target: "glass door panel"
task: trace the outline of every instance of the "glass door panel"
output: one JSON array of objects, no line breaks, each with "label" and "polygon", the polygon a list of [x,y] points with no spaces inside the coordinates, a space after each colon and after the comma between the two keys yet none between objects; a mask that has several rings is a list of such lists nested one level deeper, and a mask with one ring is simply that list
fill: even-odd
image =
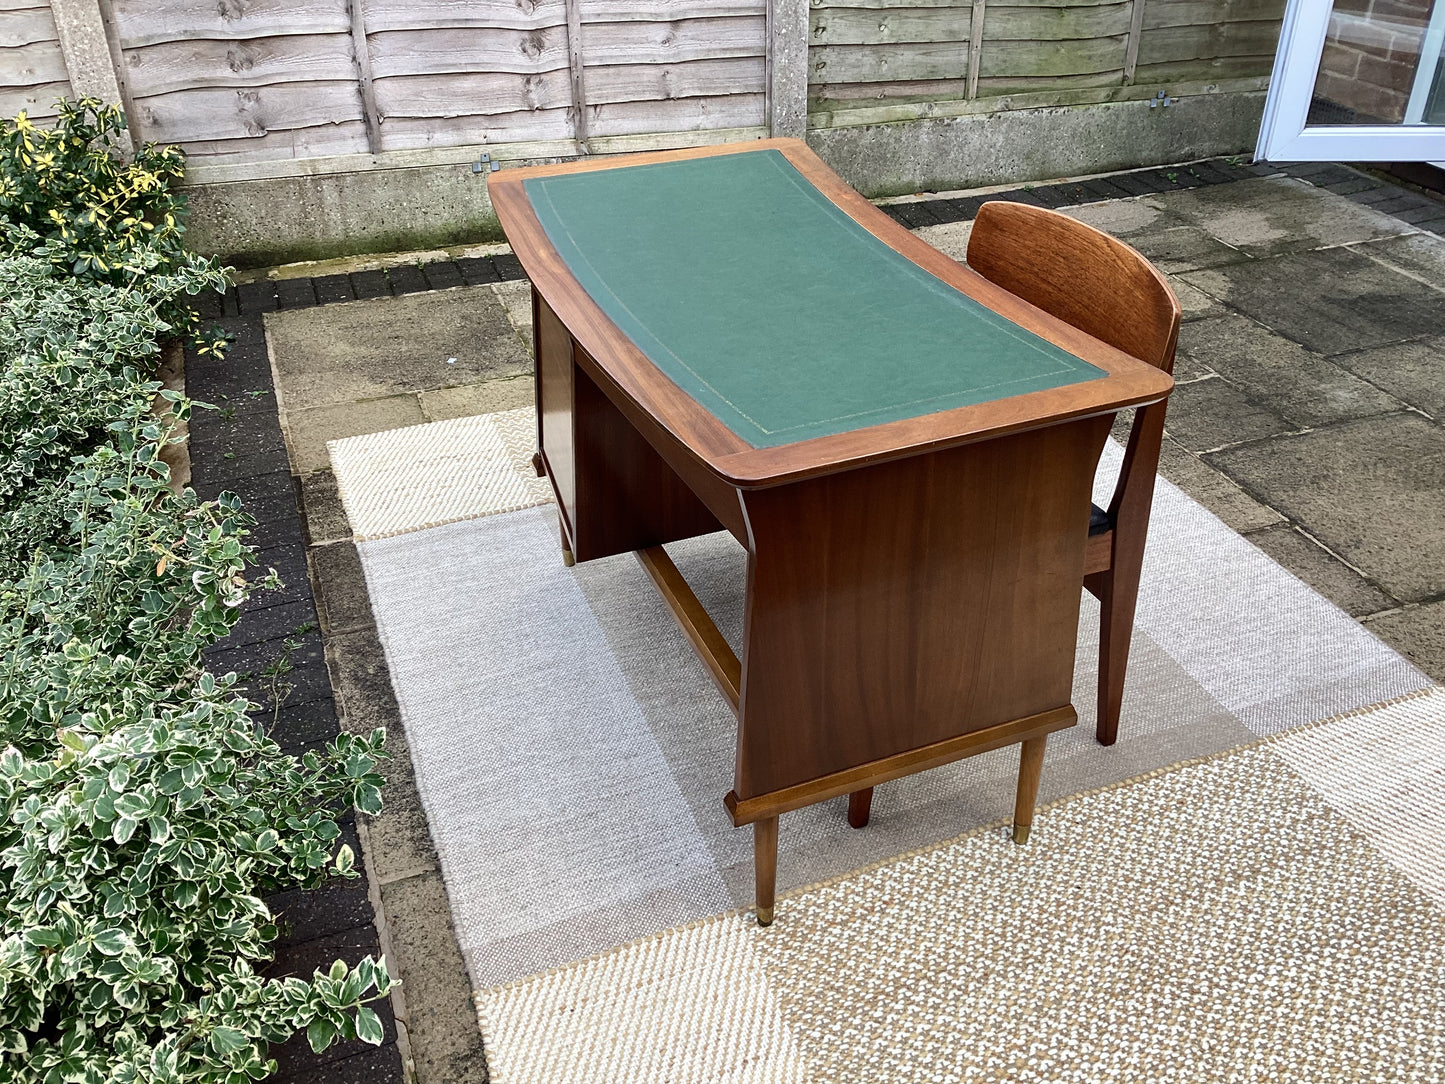
[{"label": "glass door panel", "polygon": [[1445,0],[1291,0],[1284,22],[1257,156],[1271,160],[1434,161],[1445,156]]}]

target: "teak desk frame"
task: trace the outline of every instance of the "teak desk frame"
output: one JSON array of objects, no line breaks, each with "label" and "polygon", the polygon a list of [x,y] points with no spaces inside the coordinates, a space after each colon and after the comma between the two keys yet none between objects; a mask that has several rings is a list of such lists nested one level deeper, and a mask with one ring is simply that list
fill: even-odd
[{"label": "teak desk frame", "polygon": [[[851,824],[867,823],[867,788],[987,750],[1021,743],[1014,839],[1027,840],[1047,735],[1077,722],[1070,700],[1093,475],[1115,411],[1167,397],[1171,378],[1036,309],[928,246],[854,193],[798,140],[768,141],[505,171],[489,177],[491,200],[533,285],[540,470],[551,480],[557,499],[565,561],[583,561],[635,551],[739,719],[734,785],[725,800],[735,825],[754,824],[757,920],[772,921],[779,814],[849,794]],[[875,236],[946,282],[1015,322],[1104,370],[1103,378],[771,448],[752,448],[664,376],[583,291],[550,244],[522,187],[528,177],[762,149],[779,149],[812,184]],[[748,551],[743,658],[738,659],[666,554],[663,543],[727,529]]]}]

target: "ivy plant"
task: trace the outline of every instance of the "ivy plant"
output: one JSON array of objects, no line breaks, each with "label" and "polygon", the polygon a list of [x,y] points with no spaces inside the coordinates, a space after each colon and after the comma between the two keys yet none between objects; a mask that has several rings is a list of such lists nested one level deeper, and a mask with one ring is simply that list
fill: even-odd
[{"label": "ivy plant", "polygon": [[[277,925],[262,899],[273,892],[356,875],[354,855],[340,841],[339,817],[352,807],[379,812],[383,732],[344,736],[300,758],[284,755],[255,720],[234,675],[207,672],[201,651],[229,632],[249,594],[274,582],[274,575],[257,577],[248,515],[234,494],[203,502],[189,489],[173,494],[160,454],[194,404],[146,378],[162,338],[180,332],[183,296],[224,282],[221,270],[184,252],[166,217],[179,208],[103,145],[119,114],[83,103],[66,107],[57,130],[87,146],[56,146],[53,135],[22,124],[0,125],[8,219],[0,256],[0,883],[0,1082],[20,1084],[239,1084],[275,1070],[268,1048],[303,1030],[318,1050],[342,1038],[381,1042],[382,1023],[369,1003],[386,995],[392,982],[383,960],[339,961],[309,978],[265,978]],[[150,231],[118,218],[111,233],[77,228],[70,212],[90,204],[155,224]],[[47,202],[65,220],[46,232],[36,209]],[[151,149],[139,161],[171,163],[173,152]],[[27,156],[35,177],[16,179]],[[80,162],[86,177],[64,176]]]}]

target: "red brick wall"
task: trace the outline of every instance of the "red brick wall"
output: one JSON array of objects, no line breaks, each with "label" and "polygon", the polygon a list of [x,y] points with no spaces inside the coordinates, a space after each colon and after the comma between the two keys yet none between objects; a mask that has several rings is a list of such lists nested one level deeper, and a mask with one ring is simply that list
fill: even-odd
[{"label": "red brick wall", "polygon": [[1399,123],[1403,118],[1419,56],[1421,43],[1433,0],[1335,0],[1315,90],[1315,97],[1353,111],[1360,119]]}]

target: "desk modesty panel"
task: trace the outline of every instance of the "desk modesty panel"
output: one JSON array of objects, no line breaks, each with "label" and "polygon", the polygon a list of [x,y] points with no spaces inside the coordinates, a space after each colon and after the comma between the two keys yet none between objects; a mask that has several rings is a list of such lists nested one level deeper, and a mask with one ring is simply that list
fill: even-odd
[{"label": "desk modesty panel", "polygon": [[584,291],[657,368],[751,447],[764,448],[1099,378],[1106,373],[989,309],[931,274],[878,239],[811,185],[781,153],[774,149],[609,170],[528,179],[524,189],[548,239]]}]

